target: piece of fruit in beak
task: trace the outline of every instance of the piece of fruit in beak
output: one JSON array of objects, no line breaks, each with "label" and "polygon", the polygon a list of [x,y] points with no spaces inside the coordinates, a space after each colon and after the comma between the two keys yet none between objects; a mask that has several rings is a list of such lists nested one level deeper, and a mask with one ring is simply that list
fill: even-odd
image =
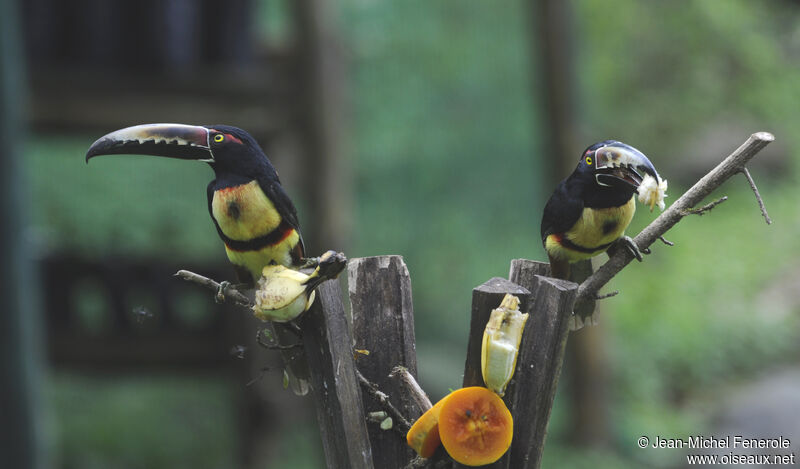
[{"label": "piece of fruit in beak", "polygon": [[638,200],[642,203],[649,206],[652,213],[654,206],[658,206],[662,212],[665,208],[664,198],[666,197],[665,192],[668,186],[666,180],[659,177],[658,180],[649,174],[645,174],[645,175],[638,187]]}]

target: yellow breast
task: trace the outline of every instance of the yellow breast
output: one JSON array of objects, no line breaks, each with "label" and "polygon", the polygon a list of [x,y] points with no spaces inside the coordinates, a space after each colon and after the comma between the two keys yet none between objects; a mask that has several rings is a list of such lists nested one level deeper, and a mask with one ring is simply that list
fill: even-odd
[{"label": "yellow breast", "polygon": [[574,226],[566,232],[567,238],[577,245],[590,248],[610,243],[621,237],[632,219],[635,212],[635,200],[633,196],[626,204],[619,207],[602,208],[602,209],[585,208],[582,212],[581,216]]},{"label": "yellow breast", "polygon": [[254,280],[260,278],[263,267],[273,263],[285,266],[292,266],[291,250],[299,241],[299,235],[296,230],[291,230],[284,239],[274,245],[266,246],[258,250],[246,251],[239,251],[233,250],[226,246],[226,253],[229,260],[235,265],[244,267],[252,275]]},{"label": "yellow breast", "polygon": [[253,180],[246,184],[214,191],[212,202],[212,214],[223,233],[231,239],[245,241],[267,234],[280,224],[281,218],[274,205],[267,197],[261,189],[257,181]]},{"label": "yellow breast", "polygon": [[[545,246],[548,253],[554,258],[563,259],[573,262],[593,257],[605,251],[609,244],[623,236],[635,213],[635,200],[633,196],[627,203],[619,207],[601,208],[602,209],[585,208],[576,223],[565,234],[550,234],[545,241]],[[573,249],[563,241],[564,236],[568,242],[581,248],[580,250]]]}]

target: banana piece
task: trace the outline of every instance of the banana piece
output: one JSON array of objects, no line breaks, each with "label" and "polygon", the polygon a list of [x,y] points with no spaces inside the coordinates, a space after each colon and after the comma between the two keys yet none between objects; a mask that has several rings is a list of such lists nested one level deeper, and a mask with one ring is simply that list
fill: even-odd
[{"label": "banana piece", "polygon": [[286,322],[295,318],[310,307],[314,300],[315,292],[309,290],[307,283],[311,276],[281,265],[267,265],[263,270],[255,295],[254,315],[264,321]]},{"label": "banana piece", "polygon": [[483,378],[487,387],[502,397],[509,382],[514,374],[519,347],[525,324],[529,315],[521,313],[518,308],[520,300],[515,296],[506,294],[498,308],[493,310],[484,332],[482,344],[481,366]]},{"label": "banana piece", "polygon": [[658,206],[662,212],[665,208],[665,204],[664,200],[668,186],[667,180],[661,179],[659,176],[658,181],[649,174],[645,174],[645,175],[637,190],[638,194],[638,200],[642,203],[649,206],[651,213],[653,210],[654,206]]},{"label": "banana piece", "polygon": [[264,321],[287,322],[294,319],[307,310],[312,305],[315,298],[314,289],[324,281],[336,278],[347,264],[347,258],[341,253],[333,251],[328,251],[321,256],[315,259],[316,267],[311,274],[306,274],[300,271],[280,265],[270,265],[263,267],[262,276],[258,281],[258,287],[255,293],[254,315]]}]

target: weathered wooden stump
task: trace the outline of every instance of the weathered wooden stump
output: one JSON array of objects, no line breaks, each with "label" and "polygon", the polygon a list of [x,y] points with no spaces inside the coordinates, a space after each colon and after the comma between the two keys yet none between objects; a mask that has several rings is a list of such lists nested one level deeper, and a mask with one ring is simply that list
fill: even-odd
[{"label": "weathered wooden stump", "polygon": [[[390,402],[404,420],[412,422],[430,405],[425,397],[400,380],[391,378],[390,373],[398,366],[404,367],[413,380],[417,371],[412,299],[409,273],[400,255],[352,259],[348,267],[349,294],[352,310],[352,323],[348,324],[336,282],[326,282],[318,290],[318,299],[300,323],[328,468],[363,468],[400,469],[408,466],[416,455],[407,447],[404,436],[407,429],[402,422],[394,422],[395,429],[382,429],[377,423],[367,422],[366,414],[386,409],[386,403],[375,397],[374,388],[363,398],[358,373],[380,390],[385,400]],[[519,258],[511,263],[510,280],[493,278],[473,290],[471,323],[465,365],[463,386],[484,385],[481,373],[481,347],[483,332],[492,310],[498,307],[505,294],[510,293],[519,297],[521,310],[530,314],[522,339],[514,377],[509,384],[503,399],[514,417],[514,438],[510,449],[500,460],[487,467],[509,469],[534,469],[539,467],[548,423],[561,368],[568,331],[568,322],[572,312],[578,286],[574,283],[547,277],[549,265]],[[461,467],[439,452],[424,467]]]},{"label": "weathered wooden stump", "polygon": [[[394,405],[409,419],[413,421],[423,412],[411,397],[389,375],[395,366],[404,366],[414,378],[417,374],[417,367],[410,276],[401,256],[381,256],[375,257],[352,259],[348,266],[349,297],[351,303],[355,348],[363,352],[357,352],[357,365],[364,377],[376,385],[392,399]],[[374,466],[378,468],[403,468],[415,455],[398,432],[381,429],[377,423],[371,423],[368,427]],[[367,396],[364,401],[366,412],[381,411],[382,406]]]},{"label": "weathered wooden stump", "polygon": [[309,311],[301,317],[299,324],[303,331],[302,339],[310,374],[312,389],[327,467],[331,469],[373,469],[372,458],[359,384],[357,378],[352,346],[353,340],[342,303],[340,290],[337,281],[326,281],[318,287],[316,300]]}]

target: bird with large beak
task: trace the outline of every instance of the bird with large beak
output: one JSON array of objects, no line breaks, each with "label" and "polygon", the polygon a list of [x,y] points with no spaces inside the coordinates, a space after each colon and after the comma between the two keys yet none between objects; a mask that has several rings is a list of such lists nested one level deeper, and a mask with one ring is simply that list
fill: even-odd
[{"label": "bird with large beak", "polygon": [[541,238],[550,261],[553,277],[567,279],[570,273],[570,264],[596,256],[620,242],[633,251],[640,261],[641,256],[632,240],[623,234],[631,221],[635,212],[635,196],[643,180],[648,175],[660,182],[657,171],[645,155],[629,145],[613,140],[606,140],[589,146],[583,153],[574,172],[558,185],[545,206],[541,224]]},{"label": "bird with large beak", "polygon": [[295,207],[281,185],[277,172],[254,139],[242,129],[224,125],[199,126],[179,124],[146,124],[121,129],[101,137],[87,151],[86,160],[102,155],[121,154],[141,154],[200,161],[210,164],[216,176],[207,187],[208,209],[218,233],[224,244],[227,255],[234,267],[241,282],[251,286],[260,278],[264,267],[273,264],[288,266],[298,265],[304,256],[304,248]]},{"label": "bird with large beak", "polygon": [[[208,209],[217,231],[224,244],[228,259],[233,264],[240,281],[251,287],[260,279],[269,266],[304,267],[304,248],[295,207],[281,185],[278,174],[253,137],[241,129],[225,125],[200,126],[177,124],[148,124],[125,128],[100,137],[87,151],[86,160],[102,155],[121,154],[142,154],[207,162],[216,175],[207,188]],[[296,289],[308,296],[302,303],[303,308],[290,308],[281,304],[259,309],[257,317],[288,321],[309,307],[313,297],[313,289],[319,282],[320,276],[297,275],[281,279],[281,286],[291,281],[299,282]],[[302,353],[285,358],[287,375],[295,393],[304,395],[309,389],[308,369]],[[295,328],[275,323],[274,328],[280,342],[296,341]],[[221,292],[227,282],[222,282]]]}]

